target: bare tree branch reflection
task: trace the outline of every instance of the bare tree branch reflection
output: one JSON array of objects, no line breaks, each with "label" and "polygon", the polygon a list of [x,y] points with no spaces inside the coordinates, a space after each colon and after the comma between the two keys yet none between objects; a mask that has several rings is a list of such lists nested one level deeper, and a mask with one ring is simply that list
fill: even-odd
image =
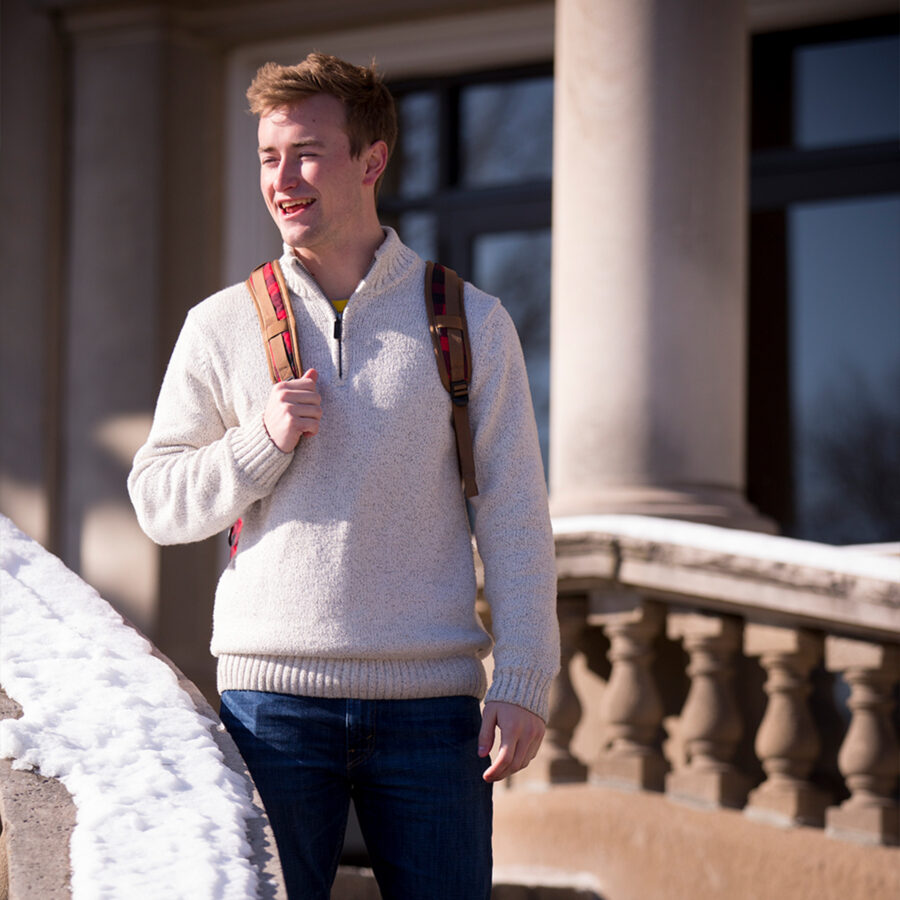
[{"label": "bare tree branch reflection", "polygon": [[802,514],[803,536],[832,543],[868,543],[900,540],[900,366],[898,362],[885,384],[874,385],[857,370],[844,371],[818,398],[814,406],[813,425],[803,440],[808,446],[810,475],[809,504]]}]

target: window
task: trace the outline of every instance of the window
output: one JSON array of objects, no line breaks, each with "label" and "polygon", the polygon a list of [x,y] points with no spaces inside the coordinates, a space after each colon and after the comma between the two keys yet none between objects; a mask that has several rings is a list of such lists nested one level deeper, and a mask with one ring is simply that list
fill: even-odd
[{"label": "window", "polygon": [[550,64],[502,71],[391,84],[398,107],[401,134],[379,198],[381,220],[397,229],[404,241],[424,257],[441,261],[486,291],[499,296],[515,322],[523,346],[546,468],[549,445],[550,205],[552,165],[553,82]]},{"label": "window", "polygon": [[835,543],[866,543],[900,539],[900,217],[900,43],[895,16],[842,25],[755,37],[753,49],[753,95],[748,417],[748,495],[793,536]]}]

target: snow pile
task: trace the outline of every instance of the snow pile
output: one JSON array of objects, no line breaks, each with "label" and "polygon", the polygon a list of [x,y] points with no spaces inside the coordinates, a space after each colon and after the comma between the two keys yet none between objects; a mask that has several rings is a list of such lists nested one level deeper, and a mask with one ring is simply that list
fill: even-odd
[{"label": "snow pile", "polygon": [[0,722],[0,757],[13,759],[14,769],[38,768],[43,775],[60,778],[73,798],[78,814],[71,845],[72,887],[74,900],[101,898],[255,898],[258,876],[250,863],[245,821],[255,815],[244,781],[227,767],[209,729],[213,723],[198,714],[170,668],[151,654],[150,644],[125,624],[104,600],[53,556],[0,517],[0,686],[24,709],[21,719]]}]

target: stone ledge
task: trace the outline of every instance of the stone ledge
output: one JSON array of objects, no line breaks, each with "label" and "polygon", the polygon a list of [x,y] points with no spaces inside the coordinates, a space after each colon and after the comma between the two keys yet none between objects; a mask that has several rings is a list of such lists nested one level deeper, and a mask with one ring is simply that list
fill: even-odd
[{"label": "stone ledge", "polygon": [[900,633],[900,562],[882,556],[812,544],[792,539],[691,523],[632,516],[597,516],[554,521],[559,582],[561,593],[616,586],[663,599],[774,622],[787,622],[894,641]]},{"label": "stone ledge", "polygon": [[[4,867],[0,863],[0,900],[65,900],[71,896],[69,849],[76,812],[71,796],[61,782],[29,771],[12,769],[10,760],[0,758],[0,853],[4,858],[7,878],[3,879]],[[0,689],[0,719],[19,718],[22,709]]]},{"label": "stone ledge", "polygon": [[[75,823],[76,808],[69,793],[60,781],[28,771],[12,770],[10,760],[0,760],[0,855],[8,866],[8,879],[4,885],[2,861],[0,864],[0,900],[61,900],[71,897],[69,848]],[[259,874],[258,897],[262,900],[287,900],[275,842],[257,790],[234,742],[198,688],[163,654],[151,643],[153,655],[168,665],[176,675],[179,685],[190,697],[198,713],[211,721],[210,732],[228,767],[246,782],[257,816],[247,821],[247,837],[252,850],[250,860]],[[7,696],[0,686],[0,719],[19,718],[22,708]]]},{"label": "stone ledge", "polygon": [[235,743],[197,686],[181,672],[179,668],[151,642],[152,653],[171,668],[178,680],[179,685],[190,697],[198,714],[218,724],[210,726],[210,733],[223,756],[225,764],[247,783],[256,817],[247,821],[247,835],[251,848],[250,862],[259,874],[258,900],[287,900],[287,896],[274,836],[257,789]]}]

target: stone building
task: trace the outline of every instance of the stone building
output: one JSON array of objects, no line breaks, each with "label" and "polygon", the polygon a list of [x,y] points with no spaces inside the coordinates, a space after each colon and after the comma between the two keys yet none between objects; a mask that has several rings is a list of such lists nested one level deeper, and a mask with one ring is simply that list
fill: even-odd
[{"label": "stone building", "polygon": [[[505,299],[523,338],[546,457],[553,510],[559,521],[598,514],[635,514],[784,534],[825,544],[880,544],[900,540],[900,236],[897,3],[882,0],[4,0],[0,7],[0,196],[2,196],[2,336],[0,336],[0,511],[56,553],[139,626],[209,695],[213,668],[206,651],[217,570],[226,558],[223,538],[190,547],[154,547],[139,531],[124,488],[134,450],[143,442],[168,355],[187,309],[277,252],[278,237],[257,194],[254,124],[242,97],[258,64],[295,61],[314,48],[365,63],[375,56],[398,97],[403,133],[382,198],[383,216],[422,254],[439,259]],[[741,645],[747,657],[771,653],[771,635],[732,633],[730,619],[717,618],[704,639],[687,612],[669,615],[665,625],[656,606],[596,599],[579,563],[571,572],[563,601],[571,635],[588,621],[605,629],[606,644],[586,653],[576,640],[567,658],[633,652],[665,632],[670,642]],[[834,634],[834,640],[869,640],[885,705],[896,688],[896,618],[864,619],[874,596],[859,586],[860,610],[842,619],[804,607],[803,622]],[[577,779],[584,763],[568,752],[575,724],[557,730],[559,756],[543,771],[549,781]],[[619,538],[589,536],[564,552],[594,561],[591,578],[606,583],[604,554]],[[782,652],[808,671],[829,660],[795,627]],[[612,774],[651,788],[663,775],[636,754]],[[583,697],[611,675],[608,660],[583,676]],[[733,612],[741,590],[719,586],[714,605]],[[788,579],[759,629],[799,587]],[[679,593],[674,549],[663,597]],[[835,672],[849,652],[840,642],[830,649]],[[721,776],[713,793],[718,803],[729,793]],[[642,597],[654,590],[638,578],[631,586]],[[589,720],[572,747],[588,745]]]}]

